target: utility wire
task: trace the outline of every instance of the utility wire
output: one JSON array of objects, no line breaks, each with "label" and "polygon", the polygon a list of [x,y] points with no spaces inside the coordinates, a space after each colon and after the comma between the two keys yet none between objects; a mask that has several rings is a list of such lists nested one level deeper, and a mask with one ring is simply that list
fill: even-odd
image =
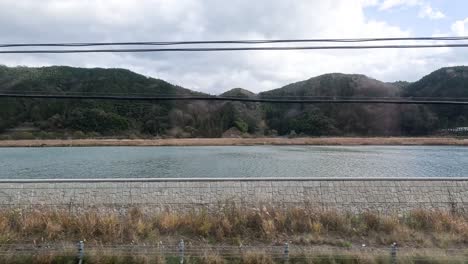
[{"label": "utility wire", "polygon": [[433,100],[429,101],[425,100],[401,100],[369,99],[306,99],[302,100],[280,99],[247,98],[222,97],[214,96],[159,96],[151,97],[147,96],[143,97],[113,96],[89,96],[67,95],[54,95],[50,94],[46,95],[20,94],[0,94],[0,98],[22,98],[45,99],[69,99],[92,100],[107,100],[130,101],[193,101],[197,100],[210,101],[228,101],[249,102],[272,103],[288,103],[311,104],[353,104],[357,103],[362,104],[364,103],[369,104],[423,104],[446,105],[468,105],[468,101],[447,101]]},{"label": "utility wire", "polygon": [[[260,94],[247,97],[231,95],[219,96],[225,98],[248,98],[271,99],[294,99],[298,100],[305,99],[326,99],[335,100],[339,99],[354,100],[358,99],[367,100],[424,100],[443,101],[441,100],[450,101],[468,101],[468,97],[434,97],[412,96],[320,96],[298,95],[265,95]],[[86,95],[99,96],[116,96],[123,95],[127,96],[166,97],[190,97],[205,98],[211,96],[206,94],[195,95],[193,94],[179,94],[157,93],[153,93],[143,92],[139,93],[125,92],[100,92],[78,91],[53,91],[59,95],[81,95],[88,96]],[[52,93],[44,93],[44,91],[32,90],[23,90],[19,91],[11,90],[0,90],[0,94],[27,95],[48,95]],[[216,95],[210,95],[214,97]]]},{"label": "utility wire", "polygon": [[320,42],[343,43],[375,42],[384,41],[453,41],[468,40],[468,36],[453,36],[449,37],[403,37],[371,38],[334,38],[326,39],[328,38],[310,39],[294,39],[250,40],[220,40],[198,41],[163,41],[141,42],[100,42],[78,43],[22,43],[0,44],[0,48],[17,47],[77,47],[100,46],[108,46],[147,45],[159,45],[163,46],[176,45],[188,45],[211,44],[256,44],[279,43],[305,43]]},{"label": "utility wire", "polygon": [[0,54],[37,54],[54,53],[58,54],[73,53],[126,53],[149,52],[208,52],[231,51],[263,51],[274,50],[278,51],[283,50],[334,50],[349,49],[353,50],[360,49],[404,49],[427,48],[455,48],[468,47],[468,43],[464,43],[460,44],[434,44],[412,45],[369,45],[361,46],[355,45],[347,46],[343,45],[333,46],[293,46],[289,47],[285,46],[277,47],[225,47],[203,48],[153,48],[121,49],[117,48],[113,49],[70,49],[36,50],[0,50]]}]

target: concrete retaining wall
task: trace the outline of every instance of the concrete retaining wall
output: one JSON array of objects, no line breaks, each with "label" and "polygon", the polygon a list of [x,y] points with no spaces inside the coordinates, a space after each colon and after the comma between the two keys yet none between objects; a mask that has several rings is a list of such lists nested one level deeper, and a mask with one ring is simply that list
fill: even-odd
[{"label": "concrete retaining wall", "polygon": [[93,208],[123,209],[136,206],[152,210],[185,210],[195,208],[216,209],[230,202],[242,207],[257,207],[263,205],[279,207],[312,207],[356,212],[368,210],[390,213],[402,212],[418,208],[468,211],[468,178],[448,178],[376,179],[348,178],[280,179],[276,178],[270,179],[120,179],[74,180],[0,180],[0,206],[14,208],[51,207],[76,209]]}]

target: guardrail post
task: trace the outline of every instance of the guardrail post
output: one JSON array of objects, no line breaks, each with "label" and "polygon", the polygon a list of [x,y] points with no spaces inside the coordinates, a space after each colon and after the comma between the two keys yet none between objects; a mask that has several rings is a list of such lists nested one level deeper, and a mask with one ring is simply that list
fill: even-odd
[{"label": "guardrail post", "polygon": [[397,264],[397,244],[395,241],[393,244],[392,242],[391,249],[391,263],[393,264]]},{"label": "guardrail post", "polygon": [[84,255],[84,243],[83,241],[79,241],[78,246],[78,264],[82,264],[83,263]]},{"label": "guardrail post", "polygon": [[289,244],[286,242],[284,245],[284,263],[288,263],[289,257]]},{"label": "guardrail post", "polygon": [[180,260],[180,264],[183,264],[184,262],[185,245],[184,241],[185,240],[181,239],[178,245],[179,256]]}]

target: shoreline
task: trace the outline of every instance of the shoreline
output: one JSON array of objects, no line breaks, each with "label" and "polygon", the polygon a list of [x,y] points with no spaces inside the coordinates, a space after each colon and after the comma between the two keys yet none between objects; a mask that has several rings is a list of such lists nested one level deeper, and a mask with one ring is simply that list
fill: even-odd
[{"label": "shoreline", "polygon": [[357,146],[372,145],[389,146],[393,145],[398,146],[468,146],[468,139],[463,139],[444,137],[327,137],[285,138],[277,138],[197,138],[167,139],[76,139],[64,140],[60,139],[48,140],[0,140],[0,147],[78,147],[133,146],[245,146],[268,145],[282,145],[286,146],[290,145],[331,146]]}]

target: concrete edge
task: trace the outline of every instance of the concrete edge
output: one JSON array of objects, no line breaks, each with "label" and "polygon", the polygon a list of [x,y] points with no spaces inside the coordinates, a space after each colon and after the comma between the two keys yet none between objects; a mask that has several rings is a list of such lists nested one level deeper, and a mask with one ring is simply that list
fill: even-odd
[{"label": "concrete edge", "polygon": [[291,181],[337,181],[459,181],[468,182],[468,177],[390,177],[373,177],[369,178],[361,177],[316,177],[300,178],[296,177],[286,178],[275,178],[271,177],[265,178],[244,178],[240,177],[238,178],[232,177],[230,178],[116,178],[86,179],[0,179],[0,184],[3,183],[82,183],[131,182],[211,182],[245,182],[268,181],[274,182]]}]

